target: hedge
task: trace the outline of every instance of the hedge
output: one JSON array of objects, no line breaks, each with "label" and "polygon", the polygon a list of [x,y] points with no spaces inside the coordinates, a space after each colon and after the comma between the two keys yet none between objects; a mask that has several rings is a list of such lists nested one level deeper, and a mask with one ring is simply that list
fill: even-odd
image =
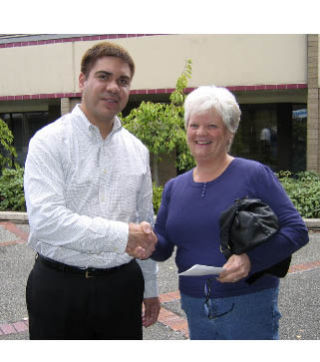
[{"label": "hedge", "polygon": [[[302,217],[307,218],[320,218],[320,175],[314,172],[306,171],[293,174],[289,171],[280,171],[277,175],[285,190]],[[23,177],[24,169],[17,166],[14,169],[4,168],[0,177],[0,211],[25,211],[26,209],[23,186]],[[155,215],[158,211],[160,206],[163,189],[163,186],[157,186],[153,183],[153,203]]]}]

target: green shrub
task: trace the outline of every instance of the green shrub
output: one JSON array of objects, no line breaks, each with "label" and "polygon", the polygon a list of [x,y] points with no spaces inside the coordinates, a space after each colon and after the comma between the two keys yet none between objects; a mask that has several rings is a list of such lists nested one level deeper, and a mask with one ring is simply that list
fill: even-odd
[{"label": "green shrub", "polygon": [[18,166],[14,169],[4,168],[0,177],[0,211],[25,211],[26,209],[24,193],[23,184],[23,179],[24,169]]},{"label": "green shrub", "polygon": [[320,175],[314,172],[308,171],[300,172],[294,175],[289,171],[280,171],[277,175],[280,181],[287,193],[293,203],[303,218],[320,218]]},{"label": "green shrub", "polygon": [[161,199],[163,190],[163,186],[156,186],[155,182],[154,184],[153,182],[153,205],[155,214],[157,214],[158,211],[161,203]]}]

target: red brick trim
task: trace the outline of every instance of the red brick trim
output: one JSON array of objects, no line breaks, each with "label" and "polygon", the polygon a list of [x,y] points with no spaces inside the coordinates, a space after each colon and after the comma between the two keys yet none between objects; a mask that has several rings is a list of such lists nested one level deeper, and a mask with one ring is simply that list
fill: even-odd
[{"label": "red brick trim", "polygon": [[231,91],[235,91],[233,92],[240,91],[251,91],[270,90],[277,90],[296,89],[305,89],[307,88],[307,84],[302,83],[304,84],[285,84],[265,85],[245,86],[236,86],[226,87]]},{"label": "red brick trim", "polygon": [[186,319],[162,307],[159,314],[158,321],[163,324],[169,327],[173,330],[179,332],[181,332],[188,338],[189,335],[188,326]]},{"label": "red brick trim", "polygon": [[13,245],[24,244],[26,243],[26,241],[19,239],[11,241],[0,242],[0,247],[11,246]]},{"label": "red brick trim", "polygon": [[[249,92],[253,91],[274,90],[272,91],[279,90],[307,89],[307,84],[280,84],[276,85],[266,85],[244,86],[226,86],[232,92]],[[0,101],[12,101],[23,100],[46,99],[50,99],[73,98],[81,98],[81,93],[52,93],[50,94],[40,94],[26,95],[4,96],[0,96]],[[176,89],[172,88],[162,88],[160,89],[150,89],[132,90],[131,93],[133,95],[140,94],[144,95],[151,94],[170,94]],[[189,93],[196,88],[186,88],[186,93]]]},{"label": "red brick trim", "polygon": [[6,230],[18,237],[18,238],[24,242],[26,242],[28,239],[29,233],[25,232],[18,227],[15,223],[9,222],[0,222],[0,226],[1,226]]},{"label": "red brick trim", "polygon": [[179,291],[175,291],[173,292],[169,292],[165,294],[161,294],[160,297],[160,302],[162,303],[171,302],[180,299],[180,293]]},{"label": "red brick trim", "polygon": [[1,324],[0,327],[0,335],[6,335],[19,333],[24,332],[28,330],[28,321],[29,320],[25,319],[24,320],[9,324]]},{"label": "red brick trim", "polygon": [[17,240],[5,241],[1,241],[0,243],[0,247],[2,247],[20,244],[24,244],[27,242],[29,234],[25,232],[18,227],[14,223],[10,222],[0,222],[0,227],[2,227],[9,232],[17,236]]},{"label": "red brick trim", "polygon": [[6,96],[0,96],[0,101],[9,101],[26,100],[30,100],[51,99],[72,98],[79,98],[81,97],[81,93],[53,93],[49,94],[40,94],[26,95]]},{"label": "red brick trim", "polygon": [[90,41],[108,40],[124,38],[143,37],[149,36],[166,35],[170,34],[100,34],[102,35],[90,36],[86,36],[66,38],[56,39],[40,40],[20,42],[15,42],[0,44],[0,48],[7,48],[27,46],[34,46],[52,44],[63,43],[67,42]]},{"label": "red brick trim", "polygon": [[[266,85],[244,86],[226,86],[231,92],[235,92],[240,91],[244,92],[267,90],[272,90],[297,89],[307,89],[307,84],[302,83],[304,84],[284,84]],[[133,90],[132,89],[131,94],[164,94],[171,93],[176,89],[172,88],[164,88],[162,89],[153,89]],[[184,92],[189,93],[194,89],[196,88],[186,88]]]},{"label": "red brick trim", "polygon": [[289,273],[293,273],[307,271],[315,269],[320,267],[320,261],[316,261],[312,262],[309,262],[304,264],[294,265],[290,266],[289,271]]}]

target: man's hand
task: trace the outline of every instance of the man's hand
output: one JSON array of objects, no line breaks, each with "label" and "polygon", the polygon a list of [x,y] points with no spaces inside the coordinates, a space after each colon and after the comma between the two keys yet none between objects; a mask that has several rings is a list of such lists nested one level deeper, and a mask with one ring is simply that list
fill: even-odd
[{"label": "man's hand", "polygon": [[149,257],[155,249],[156,241],[157,243],[157,238],[152,229],[151,225],[144,221],[139,224],[135,224],[131,223],[129,225],[129,232],[128,243],[125,251],[131,256],[137,258],[141,259],[145,259]]},{"label": "man's hand", "polygon": [[233,254],[224,265],[223,268],[224,269],[217,279],[219,282],[226,283],[233,283],[238,281],[244,278],[249,274],[251,267],[251,263],[249,258],[247,254],[237,255]]},{"label": "man's hand", "polygon": [[144,302],[144,311],[142,319],[142,323],[144,327],[148,327],[155,323],[157,321],[160,310],[160,301],[158,297],[154,297],[152,298],[148,298],[144,299],[143,304]]}]

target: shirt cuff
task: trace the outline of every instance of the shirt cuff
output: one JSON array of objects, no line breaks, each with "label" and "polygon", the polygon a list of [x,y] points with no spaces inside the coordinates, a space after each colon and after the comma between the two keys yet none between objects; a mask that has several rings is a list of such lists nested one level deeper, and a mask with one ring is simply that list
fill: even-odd
[{"label": "shirt cuff", "polygon": [[144,299],[149,298],[158,297],[159,295],[157,279],[151,279],[153,280],[149,280],[145,281],[145,288],[144,295]]},{"label": "shirt cuff", "polygon": [[144,299],[147,298],[151,298],[156,297],[159,295],[157,279],[158,270],[158,266],[156,262],[149,258],[149,259],[142,260],[136,259],[137,262],[140,266],[141,270],[143,274],[145,286],[144,295]]}]

